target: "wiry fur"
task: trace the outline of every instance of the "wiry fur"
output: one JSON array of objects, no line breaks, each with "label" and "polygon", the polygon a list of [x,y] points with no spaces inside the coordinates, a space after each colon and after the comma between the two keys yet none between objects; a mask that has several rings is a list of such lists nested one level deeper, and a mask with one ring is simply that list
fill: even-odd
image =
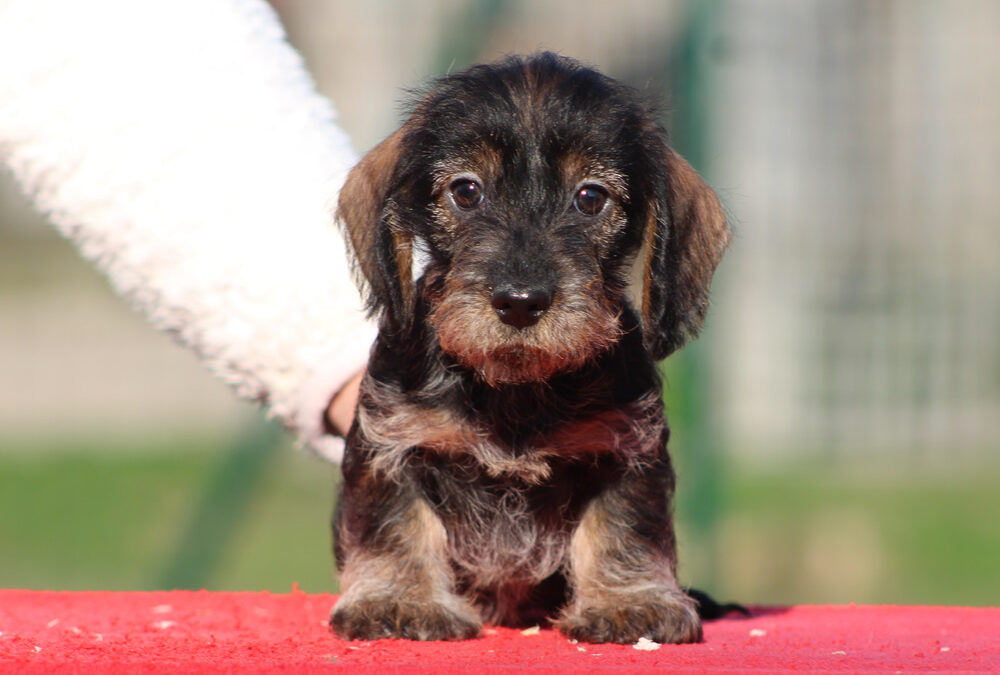
[{"label": "wiry fur", "polygon": [[[408,121],[355,167],[341,195],[339,211],[371,309],[381,322],[343,464],[344,481],[334,527],[344,593],[330,618],[334,630],[350,638],[456,639],[475,635],[482,620],[507,624],[552,620],[571,637],[591,641],[633,642],[640,637],[673,642],[697,641],[702,633],[694,604],[678,585],[670,503],[674,481],[655,363],[697,332],[706,312],[709,283],[729,236],[715,195],[667,145],[635,92],[567,59],[544,53],[528,58],[513,57],[444,78],[418,103]],[[497,288],[541,289],[549,301],[522,322],[503,319]],[[581,187],[595,186],[609,198],[599,212],[577,208]],[[462,207],[453,186],[474,179],[484,199]],[[427,257],[423,273],[413,273],[415,247]]]}]

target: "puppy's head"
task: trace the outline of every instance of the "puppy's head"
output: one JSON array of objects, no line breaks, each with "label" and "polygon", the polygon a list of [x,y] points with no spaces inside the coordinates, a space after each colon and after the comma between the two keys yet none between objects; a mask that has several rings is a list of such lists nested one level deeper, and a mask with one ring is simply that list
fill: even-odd
[{"label": "puppy's head", "polygon": [[384,335],[403,335],[416,319],[429,321],[444,351],[492,384],[538,381],[583,364],[618,341],[627,304],[639,316],[645,345],[653,358],[661,359],[698,333],[707,308],[710,280],[728,241],[728,228],[714,193],[684,160],[671,150],[636,92],[569,59],[546,53],[526,58],[514,57],[443,78],[416,105],[405,125],[369,153],[351,173],[340,195],[338,217],[347,233],[371,312],[379,314]]}]

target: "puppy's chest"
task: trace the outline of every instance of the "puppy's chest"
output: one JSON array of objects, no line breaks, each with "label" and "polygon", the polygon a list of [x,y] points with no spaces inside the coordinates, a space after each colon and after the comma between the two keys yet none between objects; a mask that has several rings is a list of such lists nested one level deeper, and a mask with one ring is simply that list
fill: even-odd
[{"label": "puppy's chest", "polygon": [[495,478],[486,475],[471,461],[427,465],[418,479],[424,497],[441,520],[447,533],[450,558],[462,576],[473,579],[472,584],[483,588],[514,581],[537,583],[554,573],[566,562],[569,539],[586,505],[609,476],[598,478],[599,468],[561,465],[553,467],[548,479],[540,484],[531,484],[516,478]]}]

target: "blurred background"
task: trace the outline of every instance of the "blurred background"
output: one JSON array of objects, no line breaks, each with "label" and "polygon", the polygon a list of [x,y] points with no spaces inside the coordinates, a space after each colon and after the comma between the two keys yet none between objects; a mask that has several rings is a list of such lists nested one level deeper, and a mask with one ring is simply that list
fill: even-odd
[{"label": "blurred background", "polygon": [[[713,286],[713,306],[703,338],[664,363],[676,463],[682,580],[747,604],[869,602],[1000,605],[1000,222],[995,204],[1000,167],[1000,5],[992,0],[829,2],[818,0],[731,1],[453,0],[335,2],[274,0],[275,10],[361,153],[399,125],[404,90],[477,61],[545,48],[576,57],[659,97],[672,144],[716,186],[737,234]],[[146,325],[30,208],[7,174],[0,171],[0,587],[95,589],[179,588],[335,591],[327,525],[338,471],[304,454],[200,368],[192,356]]]}]

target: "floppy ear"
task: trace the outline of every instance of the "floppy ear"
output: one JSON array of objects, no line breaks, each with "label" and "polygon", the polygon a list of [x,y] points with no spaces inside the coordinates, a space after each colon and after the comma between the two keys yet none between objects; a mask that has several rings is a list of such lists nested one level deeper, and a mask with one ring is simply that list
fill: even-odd
[{"label": "floppy ear", "polygon": [[665,188],[647,215],[643,244],[638,253],[633,283],[641,282],[641,298],[635,301],[641,308],[644,343],[655,360],[663,359],[699,333],[708,307],[709,290],[713,274],[728,244],[730,235],[724,213],[714,192],[688,163],[670,148],[664,145]]},{"label": "floppy ear", "polygon": [[404,130],[400,128],[372,150],[352,169],[339,195],[337,213],[337,220],[344,229],[354,257],[355,271],[371,314],[382,314],[384,327],[396,331],[408,326],[412,318],[413,285],[411,277],[412,257],[412,237],[399,226],[390,198],[395,172],[399,159]]}]

